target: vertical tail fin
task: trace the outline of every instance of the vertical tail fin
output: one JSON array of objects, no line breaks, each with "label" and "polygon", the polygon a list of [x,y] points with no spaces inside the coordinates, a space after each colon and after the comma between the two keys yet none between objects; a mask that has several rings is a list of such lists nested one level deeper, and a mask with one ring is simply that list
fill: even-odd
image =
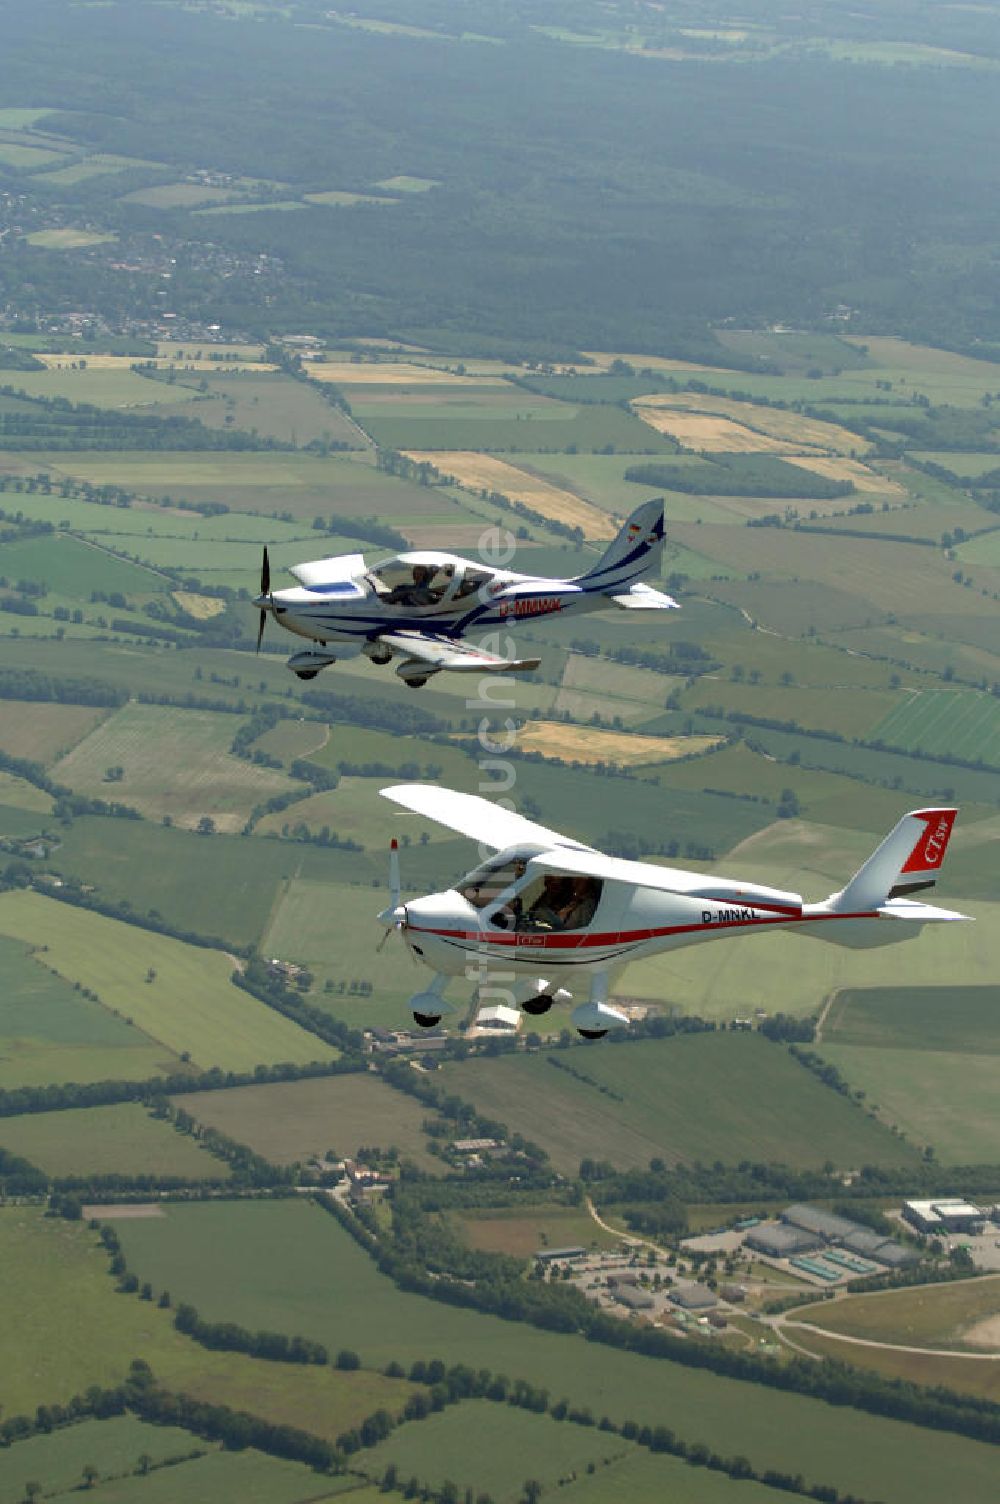
[{"label": "vertical tail fin", "polygon": [[577,579],[575,583],[611,593],[649,574],[659,572],[664,542],[664,513],[662,497],[645,503],[632,513],[609,548],[595,566]]},{"label": "vertical tail fin", "polygon": [[831,896],[826,905],[834,912],[862,914],[877,910],[891,899],[905,898],[934,885],[943,862],[957,813],[956,809],[920,809],[906,814],[840,893]]}]

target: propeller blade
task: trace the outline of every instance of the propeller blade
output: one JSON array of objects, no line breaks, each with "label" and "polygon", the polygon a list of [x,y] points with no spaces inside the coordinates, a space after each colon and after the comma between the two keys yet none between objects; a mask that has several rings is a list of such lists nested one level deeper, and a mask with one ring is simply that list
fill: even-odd
[{"label": "propeller blade", "polygon": [[266,610],[262,609],[259,614],[259,627],[256,648],[256,652],[259,654],[264,633],[267,616]]},{"label": "propeller blade", "polygon": [[393,838],[390,845],[389,876],[390,901],[393,908],[398,907],[401,890],[400,860],[397,840]]},{"label": "propeller blade", "polygon": [[263,549],[260,590],[260,594],[265,595],[270,594],[270,569],[268,549],[266,544]]}]

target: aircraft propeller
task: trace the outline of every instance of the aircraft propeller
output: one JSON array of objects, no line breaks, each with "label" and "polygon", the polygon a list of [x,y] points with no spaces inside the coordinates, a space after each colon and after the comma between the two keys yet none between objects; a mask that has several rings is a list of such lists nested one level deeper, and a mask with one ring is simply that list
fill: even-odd
[{"label": "aircraft propeller", "polygon": [[[270,568],[268,550],[265,544],[263,551],[260,586],[260,597],[266,596],[270,598],[271,593],[270,582]],[[256,650],[259,655],[267,618],[267,609],[262,607],[259,614],[259,625]]]},{"label": "aircraft propeller", "polygon": [[387,907],[377,915],[379,922],[386,926],[385,933],[375,948],[380,953],[393,933],[401,933],[412,959],[416,962],[407,933],[407,919],[405,906],[400,903],[401,883],[399,853],[397,839],[393,838],[390,845],[389,872],[390,901]]}]

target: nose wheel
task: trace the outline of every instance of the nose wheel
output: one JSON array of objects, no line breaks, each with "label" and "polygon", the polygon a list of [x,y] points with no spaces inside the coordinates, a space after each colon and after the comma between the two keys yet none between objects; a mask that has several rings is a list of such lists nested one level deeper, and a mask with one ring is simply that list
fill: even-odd
[{"label": "nose wheel", "polygon": [[414,1012],[413,1016],[414,1020],[418,1026],[425,1029],[429,1029],[438,1025],[441,1020],[441,1014],[437,1016]]}]

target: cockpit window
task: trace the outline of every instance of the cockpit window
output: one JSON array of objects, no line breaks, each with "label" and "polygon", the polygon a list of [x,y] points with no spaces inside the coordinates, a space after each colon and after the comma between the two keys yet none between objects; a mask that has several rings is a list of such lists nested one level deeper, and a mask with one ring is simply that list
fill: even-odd
[{"label": "cockpit window", "polygon": [[452,584],[455,571],[454,564],[414,564],[398,558],[370,570],[366,577],[384,604],[417,607],[435,606],[442,600]]},{"label": "cockpit window", "polygon": [[529,858],[526,856],[488,862],[476,869],[464,880],[459,889],[462,896],[477,909],[481,909],[497,899],[500,895],[524,877]]},{"label": "cockpit window", "polygon": [[455,600],[465,600],[491,583],[494,577],[490,572],[473,568],[466,568],[455,594]]},{"label": "cockpit window", "polygon": [[532,932],[581,930],[590,924],[597,909],[603,888],[602,881],[593,877],[547,874],[530,883],[516,899],[516,927],[518,931]]}]

